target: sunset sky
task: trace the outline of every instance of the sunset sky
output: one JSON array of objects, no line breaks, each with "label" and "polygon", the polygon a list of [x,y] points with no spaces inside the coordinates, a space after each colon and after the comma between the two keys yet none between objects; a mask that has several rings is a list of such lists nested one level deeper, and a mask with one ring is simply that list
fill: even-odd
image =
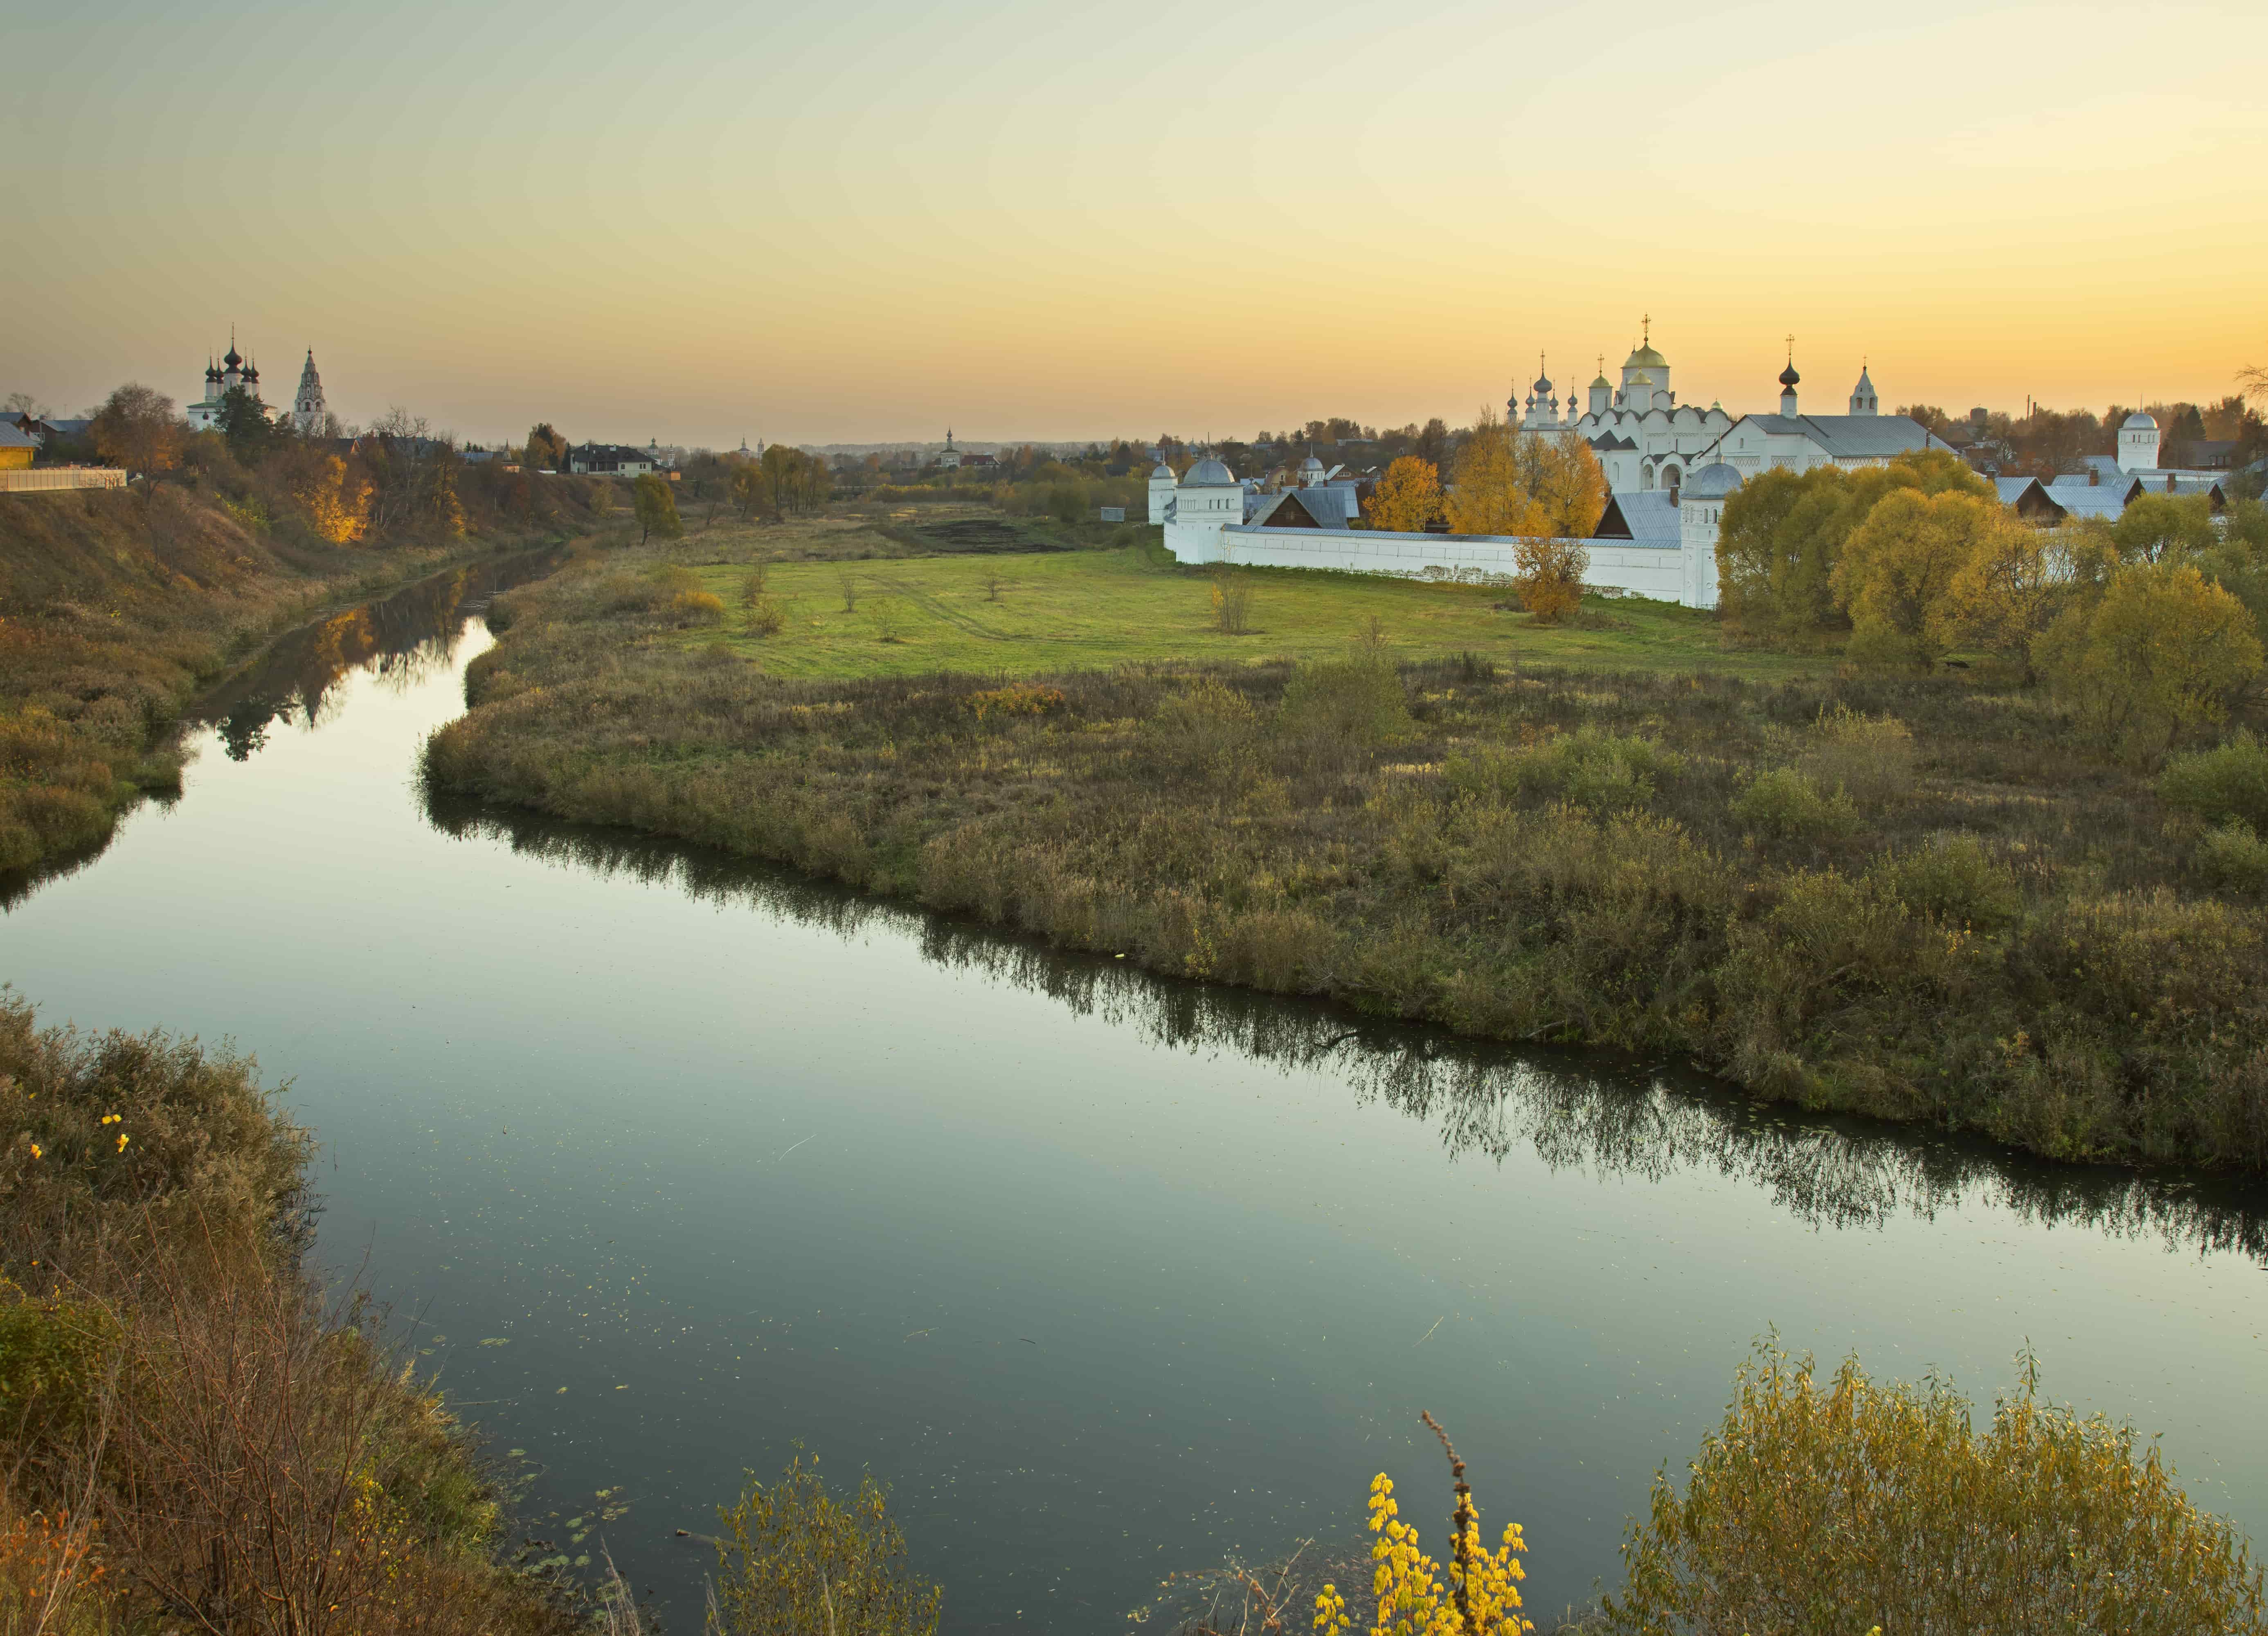
[{"label": "sunset sky", "polygon": [[0,72],[6,297],[0,304],[0,385],[75,413],[129,378],[192,401],[232,321],[278,401],[313,345],[335,410],[361,422],[397,404],[472,439],[517,438],[540,416],[574,437],[698,444],[1017,438],[1239,435],[1337,413],[1383,426],[1440,415],[1456,424],[1534,374],[1539,348],[1563,392],[1620,363],[1648,312],[1682,400],[1766,409],[1790,331],[1810,407],[1838,411],[1865,356],[1884,400],[2014,407],[2228,394],[2239,365],[2268,363],[2268,6],[2048,5],[1375,4],[1088,8],[1016,0],[949,8],[877,0],[810,4],[92,4],[16,8]]}]

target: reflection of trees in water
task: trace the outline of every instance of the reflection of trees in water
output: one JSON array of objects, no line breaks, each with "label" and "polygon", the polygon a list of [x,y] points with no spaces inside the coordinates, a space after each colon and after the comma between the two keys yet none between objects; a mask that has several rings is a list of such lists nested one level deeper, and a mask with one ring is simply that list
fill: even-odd
[{"label": "reflection of trees in water", "polygon": [[541,576],[556,565],[557,554],[546,551],[468,567],[429,577],[380,600],[329,616],[278,640],[254,663],[201,701],[197,717],[215,726],[229,759],[242,761],[266,745],[270,724],[279,722],[314,730],[330,722],[345,706],[336,684],[351,671],[366,668],[380,688],[399,696],[451,670],[469,616],[498,591]]},{"label": "reflection of trees in water", "polygon": [[924,958],[1043,994],[1076,1014],[1131,1028],[1160,1047],[1231,1056],[1351,1083],[1357,1094],[1438,1126],[1447,1154],[1501,1161],[1524,1142],[1548,1167],[1658,1182],[1686,1170],[1711,1172],[1763,1189],[1780,1208],[1815,1229],[1867,1228],[1967,1205],[2002,1207],[2029,1222],[2077,1226],[2121,1236],[2157,1236],[2171,1249],[2232,1251],[2268,1264],[2268,1193],[2220,1178],[2048,1165],[1977,1142],[1758,1103],[1693,1072],[1591,1053],[1556,1053],[1462,1040],[1430,1028],[1349,1015],[1314,1003],[1158,978],[1116,960],[1072,955],[711,851],[428,796],[429,818],[449,834],[502,838],[518,853],[567,867],[676,887],[700,899],[750,905],[782,919],[853,938],[874,921],[917,938]]}]

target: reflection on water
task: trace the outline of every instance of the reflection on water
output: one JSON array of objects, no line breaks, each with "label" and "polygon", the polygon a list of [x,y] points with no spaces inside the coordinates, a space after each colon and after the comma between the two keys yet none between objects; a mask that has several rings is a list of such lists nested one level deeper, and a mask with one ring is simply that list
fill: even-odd
[{"label": "reflection on water", "polygon": [[[607,1552],[697,1628],[701,1560],[674,1530],[705,1531],[747,1468],[777,1471],[799,1439],[841,1477],[866,1466],[894,1486],[917,1565],[945,1581],[953,1632],[1119,1627],[1165,1574],[1354,1530],[1372,1474],[1440,1487],[1440,1456],[1416,1411],[1447,1418],[1491,1515],[1527,1523],[1534,1604],[1555,1609],[1615,1574],[1623,1521],[1719,1417],[1729,1374],[1760,1331],[1907,1379],[1935,1370],[1989,1398],[2021,1345],[2039,1350],[2050,1390],[2159,1432],[2196,1497],[2259,1534],[2268,1518],[2268,1429],[2242,1412],[2268,1366],[2261,1195],[2194,1178],[2056,1169],[1926,1133],[1758,1106],[1679,1065],[1500,1047],[1311,1005],[1157,979],[692,848],[426,800],[413,777],[418,745],[461,708],[460,666],[484,644],[480,598],[541,560],[440,578],[298,633],[206,702],[224,752],[192,765],[181,801],[135,817],[96,867],[50,879],[0,920],[0,972],[57,1021],[172,1029],[241,1042],[324,1141],[320,1254],[416,1321],[417,1354],[530,1483],[529,1522],[563,1550]],[[600,1490],[627,1502],[590,1538],[563,1531]]]},{"label": "reflection on water", "polygon": [[1160,978],[1117,960],[1069,954],[714,851],[428,794],[427,818],[451,837],[489,836],[560,867],[671,887],[703,902],[747,906],[799,925],[823,927],[846,937],[881,926],[915,938],[926,960],[1042,993],[1074,1014],[1135,1031],[1159,1049],[1228,1053],[1293,1072],[1326,1073],[1348,1083],[1359,1102],[1374,1100],[1439,1128],[1446,1154],[1501,1161],[1523,1143],[1548,1167],[1658,1183],[1677,1170],[1702,1170],[1759,1189],[1811,1229],[1874,1228],[1901,1214],[1925,1220],[1962,1205],[1999,1207],[2028,1221],[2161,1241],[2170,1250],[2235,1252],[2268,1265],[2268,1213],[2259,1186],[2216,1177],[2054,1165],[1979,1141],[1858,1119],[1816,1116],[1749,1098],[1697,1072],[1590,1053],[1557,1053],[1472,1042],[1440,1031],[1243,991]]},{"label": "reflection on water", "polygon": [[202,696],[190,712],[191,721],[216,727],[223,751],[231,760],[242,762],[268,745],[270,729],[281,722],[312,728],[323,724],[338,707],[338,682],[353,671],[366,671],[385,689],[398,694],[451,672],[468,623],[497,594],[552,572],[563,557],[559,550],[543,550],[480,562],[423,579],[381,600],[334,614],[281,638],[252,664]]}]

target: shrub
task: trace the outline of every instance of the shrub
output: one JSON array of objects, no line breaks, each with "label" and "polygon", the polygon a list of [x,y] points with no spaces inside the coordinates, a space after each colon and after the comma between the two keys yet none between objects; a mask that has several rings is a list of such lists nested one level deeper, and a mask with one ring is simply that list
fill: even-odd
[{"label": "shrub", "polygon": [[815,1465],[798,1454],[777,1482],[767,1488],[753,1478],[734,1506],[721,1508],[714,1625],[718,1636],[834,1636],[839,1632],[867,1636],[932,1636],[938,1627],[941,1602],[940,1588],[909,1569],[902,1532],[887,1514],[886,1492],[871,1475],[863,1475],[856,1495],[845,1505],[830,1495]]},{"label": "shrub", "polygon": [[1858,802],[1873,805],[1911,794],[1917,758],[1911,732],[1904,723],[1888,714],[1874,716],[1853,711],[1839,701],[1830,712],[1822,707],[1812,730],[1813,745],[1803,758],[1804,767],[1825,788],[1839,788]]},{"label": "shrub", "polygon": [[2231,820],[2207,832],[2198,846],[2196,859],[2198,872],[2208,882],[2225,890],[2256,893],[2268,888],[2268,840],[2263,840],[2249,825],[2238,820]]},{"label": "shrub", "polygon": [[718,623],[724,619],[725,608],[721,598],[707,591],[681,591],[673,595],[661,611],[665,617],[679,627]]},{"label": "shrub", "polygon": [[1810,777],[1792,767],[1780,767],[1760,774],[1732,801],[1731,811],[1737,820],[1756,831],[1782,839],[1831,839],[1849,834],[1857,826],[1858,816],[1854,804],[1842,789],[1825,795]]},{"label": "shrub", "polygon": [[1281,726],[1293,737],[1322,737],[1344,745],[1370,745],[1407,734],[1412,726],[1403,682],[1392,665],[1363,658],[1302,664],[1285,688],[1280,709]]},{"label": "shrub", "polygon": [[1238,635],[1249,634],[1255,588],[1248,577],[1222,570],[1213,576],[1210,595],[1214,628],[1221,634]]},{"label": "shrub", "polygon": [[1534,537],[1521,539],[1514,548],[1518,572],[1513,582],[1522,602],[1536,624],[1554,625],[1579,609],[1584,576],[1589,563],[1588,549],[1580,540]]},{"label": "shrub", "polygon": [[961,701],[962,708],[981,722],[992,715],[1041,715],[1063,707],[1066,697],[1059,688],[1035,683],[1020,683],[969,694]]},{"label": "shrub", "polygon": [[1647,1519],[1631,1525],[1625,1546],[1626,1588],[1604,1603],[1609,1628],[1619,1632],[1865,1631],[2257,1632],[2262,1629],[2263,1578],[2235,1530],[2190,1503],[2154,1446],[2139,1449],[2133,1429],[2038,1402],[2029,1362],[2022,1390],[1999,1401],[1989,1431],[1974,1429],[1968,1398],[1940,1384],[1876,1386],[1852,1360],[1822,1385],[1811,1364],[1764,1344],[1741,1370],[1723,1424],[1704,1442],[1683,1496],[1658,1472]]},{"label": "shrub", "polygon": [[761,637],[770,637],[778,635],[785,627],[785,612],[778,598],[767,595],[761,595],[748,604],[745,627],[750,634]]},{"label": "shrub", "polygon": [[2258,743],[2249,731],[2240,730],[2228,743],[2211,751],[2173,757],[2156,782],[2161,799],[2211,822],[2241,820],[2257,832],[2268,829],[2268,747]]},{"label": "shrub", "polygon": [[1913,913],[1930,916],[1949,926],[1965,926],[1981,932],[2000,931],[2015,921],[2021,908],[2021,894],[2014,876],[1994,862],[1975,836],[1950,835],[1925,848],[1885,861],[1881,871],[1888,888]]},{"label": "shrub", "polygon": [[1590,726],[1512,754],[1453,757],[1444,768],[1451,786],[1470,792],[1490,792],[1511,797],[1557,796],[1575,806],[1602,812],[1646,806],[1653,798],[1659,779],[1674,776],[1683,769],[1683,758],[1639,736],[1616,736]]}]

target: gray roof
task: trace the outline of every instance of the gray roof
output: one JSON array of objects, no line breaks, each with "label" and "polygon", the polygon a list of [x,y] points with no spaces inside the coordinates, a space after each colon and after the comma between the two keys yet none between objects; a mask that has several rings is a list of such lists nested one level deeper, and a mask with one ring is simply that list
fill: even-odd
[{"label": "gray roof", "polygon": [[1686,480],[1682,491],[1684,495],[1696,499],[1712,500],[1723,498],[1732,494],[1742,482],[1742,476],[1735,468],[1720,461],[1703,466],[1690,473]]},{"label": "gray roof", "polygon": [[1845,459],[1886,459],[1933,447],[1951,450],[1949,444],[1909,417],[1894,415],[1785,415],[1768,414],[1747,415],[1727,430],[1710,451],[1722,447],[1723,438],[1744,425],[1751,425],[1769,435],[1804,437],[1832,456]]},{"label": "gray roof", "polygon": [[2027,489],[2037,484],[2038,479],[2028,476],[2004,476],[1992,479],[2001,503],[2014,505]]},{"label": "gray roof", "polygon": [[2122,422],[2122,429],[2155,429],[2158,424],[2153,416],[2145,411],[2138,410]]},{"label": "gray roof", "polygon": [[1345,531],[1350,514],[1342,495],[1351,495],[1351,490],[1317,488],[1294,488],[1275,496],[1263,496],[1259,521],[1279,526],[1297,525],[1275,520],[1286,516],[1287,509],[1297,506],[1316,527]]},{"label": "gray roof", "polygon": [[1169,465],[1160,460],[1151,473],[1152,478],[1162,477],[1171,480],[1174,475]]},{"label": "gray roof", "polygon": [[2125,486],[2067,487],[2058,485],[2051,491],[2050,498],[2069,516],[2080,517],[2099,517],[2114,521],[2123,514],[2131,495]]},{"label": "gray roof", "polygon": [[1629,539],[1647,544],[1677,544],[1682,538],[1676,498],[1668,490],[1625,490],[1611,493],[1593,538]]},{"label": "gray roof", "polygon": [[0,448],[38,448],[39,442],[26,433],[11,422],[0,422]]},{"label": "gray roof", "polygon": [[1235,487],[1236,480],[1227,466],[1216,457],[1207,456],[1192,465],[1179,481],[1182,487]]}]

